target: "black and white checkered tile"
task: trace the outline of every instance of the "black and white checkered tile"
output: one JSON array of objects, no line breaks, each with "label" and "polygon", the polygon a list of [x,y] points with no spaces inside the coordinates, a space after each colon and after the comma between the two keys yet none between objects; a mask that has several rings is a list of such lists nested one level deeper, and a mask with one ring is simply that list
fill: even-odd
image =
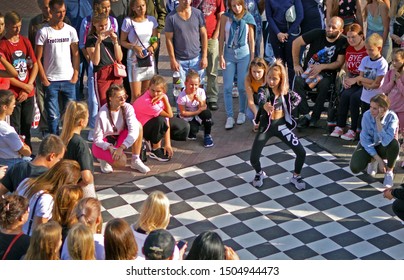
[{"label": "black and white checkered tile", "polygon": [[168,228],[177,240],[185,239],[190,242],[202,231],[213,230],[219,233],[227,245],[233,247],[242,259],[404,259],[404,226],[391,210],[391,202],[383,198],[382,192],[383,188],[382,183],[366,174],[352,175],[347,162],[335,157],[315,144],[301,139],[307,153],[306,161],[302,173],[307,186],[305,191],[297,191],[289,182],[294,162],[294,153],[281,143],[273,144],[264,148],[261,160],[262,166],[269,178],[264,180],[264,186],[258,190],[250,184],[255,174],[249,163],[249,151],[182,169],[150,177],[97,192],[102,203],[104,223],[114,217],[123,217],[131,224],[137,219],[141,205],[149,193],[155,190],[164,191],[170,200],[172,217]]}]

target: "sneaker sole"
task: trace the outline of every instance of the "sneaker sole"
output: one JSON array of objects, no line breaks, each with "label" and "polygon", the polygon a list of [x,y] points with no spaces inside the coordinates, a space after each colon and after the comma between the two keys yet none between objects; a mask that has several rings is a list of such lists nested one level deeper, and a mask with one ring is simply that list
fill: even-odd
[{"label": "sneaker sole", "polygon": [[352,138],[342,137],[341,135],[341,139],[348,141],[354,141],[355,139],[356,138]]},{"label": "sneaker sole", "polygon": [[169,161],[171,159],[163,159],[158,157],[152,153],[150,153],[149,156],[150,158],[163,162]]},{"label": "sneaker sole", "polygon": [[146,174],[149,172],[150,172],[150,168],[146,169],[144,169],[140,170],[140,169],[135,167],[131,165],[131,167],[130,165],[131,169],[138,171],[141,173]]},{"label": "sneaker sole", "polygon": [[209,148],[214,146],[214,144],[209,144],[211,145],[204,145],[205,148]]}]

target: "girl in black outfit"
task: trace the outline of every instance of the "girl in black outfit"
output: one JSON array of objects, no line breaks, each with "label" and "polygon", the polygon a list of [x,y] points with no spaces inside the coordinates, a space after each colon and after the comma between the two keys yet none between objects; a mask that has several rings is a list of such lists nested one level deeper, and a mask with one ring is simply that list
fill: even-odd
[{"label": "girl in black outfit", "polygon": [[252,183],[254,187],[262,187],[263,181],[267,176],[261,168],[259,159],[262,151],[269,138],[275,136],[280,139],[293,150],[297,157],[295,163],[294,174],[289,181],[299,190],[305,189],[305,184],[300,175],[306,154],[304,148],[299,141],[297,137],[292,131],[296,125],[291,113],[293,108],[297,107],[301,99],[295,92],[289,91],[286,70],[281,60],[277,59],[276,62],[269,67],[266,77],[266,85],[262,87],[258,90],[259,100],[259,108],[256,116],[255,123],[259,123],[258,132],[254,141],[250,157],[251,166],[256,170],[256,174]]}]

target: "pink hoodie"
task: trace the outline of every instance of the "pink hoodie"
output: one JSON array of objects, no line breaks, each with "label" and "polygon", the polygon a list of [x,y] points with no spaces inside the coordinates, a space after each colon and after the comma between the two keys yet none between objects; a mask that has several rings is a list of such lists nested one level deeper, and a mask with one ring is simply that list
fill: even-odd
[{"label": "pink hoodie", "polygon": [[384,93],[388,96],[391,104],[390,105],[390,109],[397,113],[404,113],[404,75],[402,74],[398,80],[394,81],[394,76],[395,70],[391,69],[386,73],[383,84],[381,88],[383,92]]}]

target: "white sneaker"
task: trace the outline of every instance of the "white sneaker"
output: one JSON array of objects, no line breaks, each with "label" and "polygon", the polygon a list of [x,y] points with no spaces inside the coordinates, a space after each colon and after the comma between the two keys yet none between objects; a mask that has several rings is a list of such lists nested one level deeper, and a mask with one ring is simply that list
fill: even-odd
[{"label": "white sneaker", "polygon": [[385,173],[383,184],[384,187],[389,188],[393,186],[394,184],[394,175],[392,171],[389,171]]},{"label": "white sneaker", "polygon": [[377,173],[378,166],[378,162],[375,160],[374,160],[369,163],[367,168],[367,172],[370,176],[375,177]]},{"label": "white sneaker", "polygon": [[333,131],[330,135],[332,137],[334,137],[339,138],[342,134],[343,136],[343,129],[338,126],[336,126]]},{"label": "white sneaker", "polygon": [[294,176],[292,176],[290,180],[291,183],[294,184],[295,188],[299,190],[302,190],[306,188],[306,185],[304,181],[303,181],[301,176],[300,175],[296,177]]},{"label": "white sneaker", "polygon": [[149,172],[150,170],[150,168],[144,164],[140,158],[135,158],[137,159],[132,158],[131,162],[131,166],[130,166],[132,169],[140,171],[140,172],[145,174]]},{"label": "white sneaker", "polygon": [[245,113],[239,113],[237,119],[236,123],[239,125],[243,124],[243,122],[244,124],[246,120],[246,116]]},{"label": "white sneaker", "polygon": [[228,117],[226,121],[225,128],[226,129],[231,129],[235,126],[234,125],[235,122],[233,117]]},{"label": "white sneaker", "polygon": [[100,164],[100,166],[101,172],[106,174],[111,173],[113,172],[113,168],[112,167],[109,163],[104,160],[99,160]]},{"label": "white sneaker", "polygon": [[92,129],[90,129],[88,135],[88,139],[87,137],[88,141],[93,142],[94,138],[94,130]]},{"label": "white sneaker", "polygon": [[262,172],[256,174],[252,183],[253,186],[257,188],[260,188],[263,184],[263,180],[268,177],[264,171],[260,171]]}]

